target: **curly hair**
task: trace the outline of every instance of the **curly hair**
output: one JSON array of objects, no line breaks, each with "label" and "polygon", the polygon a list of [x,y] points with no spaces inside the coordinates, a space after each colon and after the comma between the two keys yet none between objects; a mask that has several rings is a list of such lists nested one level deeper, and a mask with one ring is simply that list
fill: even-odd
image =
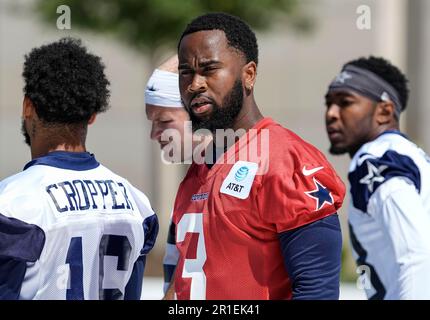
[{"label": "curly hair", "polygon": [[178,49],[182,40],[186,35],[200,31],[213,30],[220,30],[224,32],[229,45],[243,53],[246,59],[246,63],[253,61],[258,65],[258,46],[255,34],[251,29],[244,21],[237,17],[226,13],[207,13],[209,14],[202,15],[196,18],[187,25],[180,38],[178,45]]},{"label": "curly hair", "polygon": [[362,57],[358,59],[350,61],[343,66],[344,67],[347,65],[351,65],[368,70],[372,72],[389,83],[399,94],[400,103],[402,104],[402,112],[406,109],[407,104],[409,95],[408,80],[404,74],[397,67],[392,64],[387,60],[381,57],[370,56],[369,58]]},{"label": "curly hair", "polygon": [[71,124],[86,123],[92,115],[106,111],[109,106],[110,92],[108,88],[110,84],[104,73],[104,65],[99,57],[89,53],[80,40],[71,38],[63,38],[58,41],[33,49],[25,58],[23,76],[25,82],[24,93],[31,101],[39,118],[47,124]]}]

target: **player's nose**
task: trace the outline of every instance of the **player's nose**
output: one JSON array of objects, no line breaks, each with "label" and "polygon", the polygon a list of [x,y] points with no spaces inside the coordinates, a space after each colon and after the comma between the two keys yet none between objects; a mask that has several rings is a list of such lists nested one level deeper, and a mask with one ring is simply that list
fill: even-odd
[{"label": "player's nose", "polygon": [[188,84],[187,91],[192,94],[198,93],[205,92],[207,88],[206,78],[196,73],[193,77],[193,78],[190,84],[189,85]]},{"label": "player's nose", "polygon": [[328,106],[327,107],[325,115],[326,121],[328,123],[330,123],[338,119],[339,119],[339,113],[340,109],[337,105],[333,103]]},{"label": "player's nose", "polygon": [[158,141],[162,131],[156,124],[152,123],[152,125],[150,135],[150,139],[156,141]]}]

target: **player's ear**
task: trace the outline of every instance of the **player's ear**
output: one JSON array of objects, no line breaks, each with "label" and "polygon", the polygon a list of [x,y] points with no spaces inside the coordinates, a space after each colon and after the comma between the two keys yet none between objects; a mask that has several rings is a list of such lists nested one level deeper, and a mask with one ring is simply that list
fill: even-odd
[{"label": "player's ear", "polygon": [[248,62],[243,68],[242,78],[242,82],[244,85],[248,96],[252,91],[256,80],[257,70],[257,66],[255,62],[253,61]]},{"label": "player's ear", "polygon": [[22,118],[28,118],[32,116],[33,112],[35,112],[34,106],[31,100],[26,96],[25,96],[23,101],[23,105]]},{"label": "player's ear", "polygon": [[95,122],[96,118],[96,114],[95,114],[91,115],[91,116],[88,122],[88,125],[91,125]]},{"label": "player's ear", "polygon": [[375,112],[376,120],[378,124],[383,125],[381,124],[386,124],[392,121],[392,119],[395,119],[395,109],[394,104],[390,101],[382,102],[378,103]]}]

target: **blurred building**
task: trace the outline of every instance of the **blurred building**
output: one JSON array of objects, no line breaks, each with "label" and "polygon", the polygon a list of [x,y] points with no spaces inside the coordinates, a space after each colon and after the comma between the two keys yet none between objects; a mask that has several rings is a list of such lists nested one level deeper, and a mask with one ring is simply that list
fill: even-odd
[{"label": "blurred building", "polygon": [[[402,68],[408,75],[411,81],[411,99],[402,124],[405,131],[426,150],[430,152],[430,112],[426,105],[430,97],[430,91],[426,87],[430,80],[430,43],[428,39],[430,32],[430,2],[425,0],[307,0],[302,3],[315,21],[315,30],[309,34],[294,33],[282,25],[275,26],[270,33],[259,34],[260,60],[256,89],[257,102],[265,115],[270,116],[294,131],[326,153],[347,184],[348,156],[336,157],[330,156],[327,151],[329,145],[324,126],[324,97],[327,86],[346,61],[362,56],[383,55]],[[161,260],[163,253],[168,221],[177,187],[185,169],[183,165],[165,165],[161,163],[158,146],[148,140],[150,125],[146,119],[144,107],[144,91],[145,83],[152,71],[151,62],[138,52],[121,45],[113,38],[92,33],[84,33],[73,28],[73,7],[72,12],[72,31],[57,30],[55,25],[43,25],[31,11],[16,11],[9,5],[15,1],[0,0],[0,180],[22,169],[31,156],[20,133],[20,118],[23,95],[22,66],[25,54],[32,48],[68,35],[80,37],[91,52],[101,56],[106,65],[112,93],[111,108],[106,114],[102,114],[89,130],[88,149],[96,154],[98,160],[119,174],[127,178],[148,195],[162,222],[161,230],[155,250],[151,255],[148,273],[152,275],[160,275],[162,271]],[[357,26],[357,7],[367,5],[371,11],[371,30],[360,30]],[[346,223],[348,198],[341,212],[345,243],[349,244]],[[346,249],[346,262],[343,267],[354,277],[355,267]]]}]

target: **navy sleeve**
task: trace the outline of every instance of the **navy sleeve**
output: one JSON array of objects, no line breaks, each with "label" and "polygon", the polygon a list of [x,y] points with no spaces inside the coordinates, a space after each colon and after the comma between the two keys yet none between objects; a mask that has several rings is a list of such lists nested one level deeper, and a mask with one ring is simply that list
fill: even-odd
[{"label": "navy sleeve", "polygon": [[154,246],[159,229],[158,219],[155,213],[145,219],[142,226],[144,230],[145,239],[144,241],[144,245],[141,251],[141,255],[134,264],[132,273],[130,278],[125,289],[124,300],[139,300],[141,296],[143,279],[146,261],[146,256]]},{"label": "navy sleeve", "polygon": [[143,227],[145,236],[144,246],[141,251],[141,254],[148,254],[153,247],[155,243],[158,233],[159,229],[159,225],[157,216],[158,215],[154,214],[145,219],[143,223]]},{"label": "navy sleeve", "polygon": [[174,272],[176,268],[177,260],[177,256],[176,239],[175,233],[176,227],[175,223],[172,220],[170,223],[168,234],[166,250],[165,256],[163,260],[164,282],[166,283],[170,283],[173,277]]},{"label": "navy sleeve", "polygon": [[0,300],[18,300],[20,295],[21,290],[22,282],[24,278],[27,266],[26,262],[10,259],[6,259],[0,258]]},{"label": "navy sleeve", "polygon": [[133,269],[132,274],[129,280],[125,289],[124,300],[140,300],[142,289],[143,277],[145,268],[146,260],[146,255],[141,255],[135,263]]},{"label": "navy sleeve", "polygon": [[8,217],[0,214],[0,300],[9,299],[19,299],[22,284],[25,274],[27,266],[27,262],[34,262],[39,259],[45,243],[45,235],[42,229],[35,225],[24,222],[20,220]]},{"label": "navy sleeve", "polygon": [[341,261],[342,238],[339,220],[337,213],[296,229],[287,231],[279,234],[282,252],[288,274],[292,282],[293,299],[298,300],[337,300],[339,297],[339,288]]},{"label": "navy sleeve", "polygon": [[367,212],[367,207],[369,200],[372,195],[378,188],[381,185],[390,179],[396,177],[403,177],[409,179],[415,186],[418,193],[421,191],[421,177],[419,169],[412,159],[406,155],[400,154],[392,150],[389,150],[383,154],[380,158],[376,158],[366,153],[362,154],[360,158],[367,157],[361,164],[356,167],[354,171],[350,172],[348,176],[351,186],[351,196],[354,207],[359,209],[364,212]]},{"label": "navy sleeve", "polygon": [[170,244],[175,245],[176,243],[176,224],[172,221],[171,220],[168,232],[167,243]]}]

